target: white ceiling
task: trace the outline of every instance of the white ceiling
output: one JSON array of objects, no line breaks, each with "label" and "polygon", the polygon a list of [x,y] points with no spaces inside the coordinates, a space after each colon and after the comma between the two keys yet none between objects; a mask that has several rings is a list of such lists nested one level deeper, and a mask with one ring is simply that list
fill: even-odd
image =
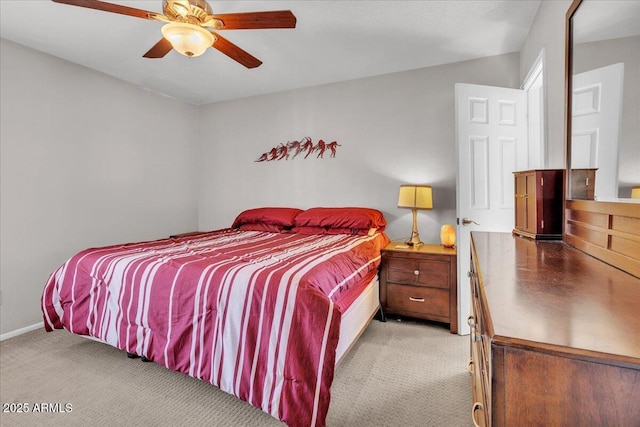
[{"label": "white ceiling", "polygon": [[[293,29],[243,30],[221,31],[221,35],[264,62],[259,68],[247,69],[216,50],[210,49],[201,57],[189,59],[172,50],[164,59],[146,59],[141,56],[161,38],[159,22],[55,3],[48,0],[0,0],[0,33],[1,37],[122,79],[142,87],[196,104],[201,104],[437,65],[520,50],[541,0],[498,0],[330,1],[297,0],[282,1],[208,0],[215,13],[276,10],[291,10],[297,18],[297,27]],[[161,13],[162,0],[144,1],[113,1],[112,2]]]}]

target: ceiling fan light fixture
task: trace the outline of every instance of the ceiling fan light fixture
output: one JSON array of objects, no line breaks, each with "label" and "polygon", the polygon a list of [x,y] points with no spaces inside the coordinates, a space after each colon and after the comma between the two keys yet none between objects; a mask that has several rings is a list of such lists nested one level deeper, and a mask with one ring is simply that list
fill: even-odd
[{"label": "ceiling fan light fixture", "polygon": [[215,38],[211,32],[199,26],[187,23],[177,22],[172,22],[163,26],[161,30],[163,37],[169,41],[174,49],[183,55],[190,57],[200,56],[215,42]]},{"label": "ceiling fan light fixture", "polygon": [[180,15],[180,16],[185,17],[187,16],[189,12],[189,8],[186,6],[179,3],[175,2],[173,6],[175,11]]}]

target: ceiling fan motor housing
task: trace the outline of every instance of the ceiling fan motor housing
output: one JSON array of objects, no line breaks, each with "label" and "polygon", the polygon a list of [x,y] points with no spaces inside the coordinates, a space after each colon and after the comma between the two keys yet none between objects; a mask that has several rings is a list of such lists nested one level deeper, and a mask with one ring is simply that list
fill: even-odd
[{"label": "ceiling fan motor housing", "polygon": [[213,12],[208,3],[204,0],[163,0],[163,10],[165,15],[172,21],[183,22],[198,25],[202,25],[209,21]]}]

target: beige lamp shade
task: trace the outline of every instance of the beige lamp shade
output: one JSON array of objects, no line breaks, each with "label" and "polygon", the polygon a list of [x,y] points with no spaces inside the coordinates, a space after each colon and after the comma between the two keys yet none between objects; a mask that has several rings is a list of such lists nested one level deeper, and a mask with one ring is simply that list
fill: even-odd
[{"label": "beige lamp shade", "polygon": [[425,185],[401,185],[398,200],[398,207],[403,208],[412,208],[413,220],[412,233],[410,238],[406,243],[411,246],[419,246],[423,244],[420,239],[417,224],[417,209],[433,209],[432,196],[432,190],[431,186]]},{"label": "beige lamp shade", "polygon": [[640,199],[640,186],[634,186],[631,191],[631,198],[634,199]]},{"label": "beige lamp shade", "polygon": [[425,185],[401,185],[398,200],[398,208],[433,209],[432,194],[432,190],[431,186]]}]

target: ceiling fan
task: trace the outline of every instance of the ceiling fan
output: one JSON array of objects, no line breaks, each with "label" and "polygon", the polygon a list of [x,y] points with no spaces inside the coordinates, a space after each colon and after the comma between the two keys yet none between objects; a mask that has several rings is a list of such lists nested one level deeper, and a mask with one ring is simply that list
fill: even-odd
[{"label": "ceiling fan", "polygon": [[52,0],[54,2],[163,22],[162,32],[163,38],[144,54],[144,58],[162,58],[173,49],[186,56],[191,57],[198,56],[204,53],[209,46],[214,48],[248,68],[254,68],[262,65],[261,61],[218,34],[219,30],[295,28],[296,24],[296,18],[290,10],[218,14],[214,14],[206,0],[163,0],[163,14],[97,0]]}]

